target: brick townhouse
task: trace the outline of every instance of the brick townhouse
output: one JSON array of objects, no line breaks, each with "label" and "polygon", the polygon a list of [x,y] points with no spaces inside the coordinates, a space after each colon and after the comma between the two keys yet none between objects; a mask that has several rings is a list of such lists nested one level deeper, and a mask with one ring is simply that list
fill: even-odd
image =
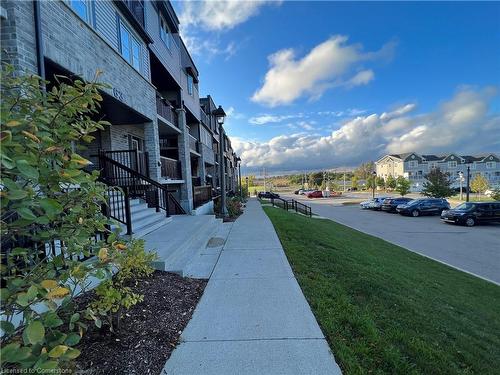
[{"label": "brick townhouse", "polygon": [[[133,196],[141,196],[158,209],[169,209],[171,213],[191,212],[208,201],[220,186],[219,162],[225,163],[226,190],[237,189],[238,159],[224,130],[222,136],[213,112],[217,107],[212,97],[199,98],[199,72],[179,33],[179,21],[170,1],[100,1],[82,0],[26,1],[4,0],[1,5],[1,29],[2,61],[13,64],[20,72],[35,73],[52,82],[57,74],[89,80],[93,79],[97,70],[103,71],[100,80],[108,84],[110,88],[104,89],[101,115],[113,125],[97,133],[95,140],[84,153],[93,163],[93,167],[102,169],[109,184],[124,187],[134,184]],[[224,160],[220,160],[219,152],[223,140]]]}]

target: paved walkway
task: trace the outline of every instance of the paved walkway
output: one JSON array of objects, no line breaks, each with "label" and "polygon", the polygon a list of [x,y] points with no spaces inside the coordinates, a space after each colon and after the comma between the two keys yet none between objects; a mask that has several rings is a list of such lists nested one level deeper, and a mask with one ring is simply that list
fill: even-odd
[{"label": "paved walkway", "polygon": [[245,212],[234,224],[201,300],[191,320],[181,336],[182,343],[176,348],[162,372],[169,375],[191,375],[195,374],[218,375],[232,374],[245,375],[337,374],[341,372],[291,270],[275,230],[259,204],[254,198],[248,202]]}]

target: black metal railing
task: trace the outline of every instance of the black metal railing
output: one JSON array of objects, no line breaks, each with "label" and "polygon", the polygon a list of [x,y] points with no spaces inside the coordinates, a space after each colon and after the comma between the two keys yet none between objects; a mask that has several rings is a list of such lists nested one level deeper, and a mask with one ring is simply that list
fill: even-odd
[{"label": "black metal railing", "polygon": [[158,93],[157,92],[156,99],[157,114],[164,118],[164,119],[168,121],[176,127],[179,128],[178,117],[174,107],[165,99]]},{"label": "black metal railing", "polygon": [[287,211],[290,210],[294,210],[299,213],[303,214],[310,217],[312,216],[312,211],[311,207],[300,202],[292,199],[293,200],[286,200],[282,198],[270,198],[272,205],[283,209]]},{"label": "black metal railing", "polygon": [[[125,226],[126,228],[126,235],[132,235],[132,223],[130,205],[130,199],[128,187],[120,188],[108,185],[106,195],[107,205],[103,205],[102,210],[107,217],[112,219]],[[104,179],[100,178],[101,181],[105,183]]]},{"label": "black metal railing", "polygon": [[209,186],[194,186],[193,189],[193,200],[194,208],[195,208],[199,207],[208,202],[212,200],[212,187],[208,185]]},{"label": "black metal railing", "polygon": [[178,180],[182,179],[181,172],[180,161],[160,156],[161,168],[161,177],[167,179],[178,179]]},{"label": "black metal railing", "polygon": [[108,157],[119,163],[128,167],[140,173],[149,177],[149,157],[148,152],[142,152],[138,150],[132,149],[130,150],[114,150],[110,151],[104,150],[99,151],[103,153]]},{"label": "black metal railing", "polygon": [[201,122],[207,126],[208,127],[210,127],[209,118],[208,116],[203,109],[200,109],[200,116]]},{"label": "black metal railing", "polygon": [[126,189],[129,198],[140,198],[146,201],[149,207],[155,208],[157,212],[165,211],[167,217],[173,214],[181,214],[185,212],[180,205],[171,204],[175,199],[167,187],[152,179],[108,157],[102,151],[99,156],[99,163],[101,171],[101,177],[108,185],[121,187],[122,189]]}]

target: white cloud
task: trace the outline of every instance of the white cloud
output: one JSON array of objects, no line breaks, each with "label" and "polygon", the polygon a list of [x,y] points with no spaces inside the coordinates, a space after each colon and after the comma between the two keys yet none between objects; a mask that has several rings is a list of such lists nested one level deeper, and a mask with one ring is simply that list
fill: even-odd
[{"label": "white cloud", "polygon": [[303,116],[301,114],[291,115],[280,115],[265,114],[261,115],[252,117],[248,120],[250,124],[258,125],[262,125],[270,123],[278,123],[288,119],[297,118]]},{"label": "white cloud", "polygon": [[263,0],[259,1],[235,0],[225,1],[213,0],[207,1],[187,1],[183,2],[183,7],[179,17],[180,23],[185,27],[196,26],[210,31],[227,30],[231,29],[259,13],[260,8],[266,5],[273,4],[279,4],[279,1],[267,1]]},{"label": "white cloud", "polygon": [[234,119],[238,120],[246,118],[246,116],[242,113],[237,112],[233,106],[231,106],[225,111],[228,119]]},{"label": "white cloud", "polygon": [[389,112],[369,114],[352,118],[344,122],[341,127],[324,136],[302,133],[278,136],[264,142],[248,141],[241,139],[234,139],[232,143],[237,153],[241,156],[243,165],[250,168],[265,166],[271,169],[285,170],[317,169],[345,165],[356,165],[363,161],[373,160],[386,153],[398,153],[414,151],[425,153],[460,152],[458,153],[500,152],[500,114],[489,114],[490,103],[495,93],[493,89],[489,88],[478,90],[468,87],[461,87],[451,99],[443,103],[431,112],[415,115],[410,113],[416,106],[411,103]]},{"label": "white cloud", "polygon": [[311,99],[317,99],[329,88],[341,86],[353,86],[365,84],[374,79],[374,74],[372,70],[364,70],[349,78],[350,71],[361,62],[386,57],[392,54],[394,43],[388,43],[380,51],[364,53],[360,44],[347,44],[347,36],[337,35],[316,46],[306,55],[301,58],[296,56],[294,49],[286,49],[280,50],[268,57],[270,67],[265,76],[263,85],[254,94],[251,99],[256,102],[273,107],[278,105],[289,104],[300,97],[307,96]]}]

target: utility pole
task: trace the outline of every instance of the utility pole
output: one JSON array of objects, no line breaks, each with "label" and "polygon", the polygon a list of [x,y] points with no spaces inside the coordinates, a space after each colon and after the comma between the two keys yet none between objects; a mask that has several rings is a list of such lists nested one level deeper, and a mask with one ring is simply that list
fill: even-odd
[{"label": "utility pole", "polygon": [[467,177],[466,184],[467,182],[466,191],[466,201],[469,202],[469,198],[470,184],[470,167],[468,164],[467,169]]},{"label": "utility pole", "polygon": [[343,177],[343,192],[346,192],[346,174],[344,170]]}]

